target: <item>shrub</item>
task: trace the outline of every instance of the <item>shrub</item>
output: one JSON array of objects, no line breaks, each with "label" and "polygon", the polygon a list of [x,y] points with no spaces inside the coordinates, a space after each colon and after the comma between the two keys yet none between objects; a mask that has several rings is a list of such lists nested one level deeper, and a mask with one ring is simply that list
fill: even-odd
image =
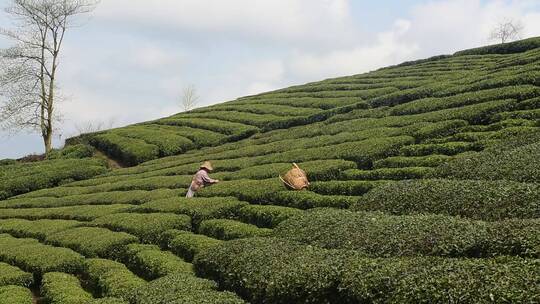
[{"label": "shrub", "polygon": [[358,257],[349,259],[345,264],[339,288],[349,303],[450,303],[459,298],[459,303],[496,303],[500,302],[517,303],[534,302],[540,291],[534,281],[539,274],[538,260],[527,260],[516,258],[478,259],[453,259],[430,257],[413,258],[371,259]]},{"label": "shrub", "polygon": [[419,179],[427,177],[435,171],[435,169],[430,167],[405,167],[403,168],[385,168],[370,170],[363,170],[353,169],[343,172],[342,179],[365,180],[392,180],[415,179]]},{"label": "shrub", "polygon": [[237,140],[248,137],[258,132],[258,128],[256,127],[234,122],[229,122],[221,120],[208,118],[201,118],[193,119],[171,116],[171,117],[158,120],[154,122],[154,124],[189,127],[199,129],[204,129],[224,134],[229,136],[229,140]]},{"label": "shrub", "polygon": [[0,304],[33,304],[33,299],[31,291],[27,288],[18,286],[0,286]]},{"label": "shrub", "polygon": [[403,156],[399,156],[391,157],[380,160],[374,162],[374,168],[378,169],[383,168],[393,168],[416,167],[436,167],[450,160],[452,156],[442,155],[436,155],[418,156],[409,156],[411,157]]},{"label": "shrub", "polygon": [[540,236],[531,232],[540,228],[540,220],[515,220],[491,223],[441,215],[392,216],[379,213],[357,213],[343,210],[317,209],[305,213],[301,216],[283,222],[275,229],[274,236],[329,249],[350,249],[372,257],[382,257],[428,255],[454,257],[489,257],[501,255],[516,255],[535,258],[540,257]]},{"label": "shrub", "polygon": [[82,144],[77,144],[75,145],[70,145],[58,150],[53,150],[47,155],[47,159],[80,159],[90,157],[92,157],[94,153],[94,148],[88,145]]},{"label": "shrub", "polygon": [[32,274],[23,271],[17,267],[4,263],[0,262],[0,286],[13,285],[19,286],[28,287],[33,283],[33,278]]},{"label": "shrub", "polygon": [[303,211],[295,208],[277,206],[265,205],[248,205],[241,208],[238,212],[240,219],[245,222],[258,226],[258,227],[273,228],[283,221],[287,219],[298,215],[303,214]]},{"label": "shrub", "polygon": [[59,246],[67,247],[83,254],[88,257],[116,257],[121,254],[125,245],[137,242],[138,238],[132,235],[122,232],[113,232],[107,229],[92,227],[79,227],[59,232],[48,237],[47,237],[46,241],[52,244]]},{"label": "shrub", "polygon": [[185,232],[183,233],[179,233],[171,239],[168,245],[172,252],[178,255],[187,261],[192,261],[195,255],[201,252],[204,252],[209,250],[215,246],[220,244],[224,241],[219,240],[203,235]]},{"label": "shrub", "polygon": [[421,144],[406,146],[400,150],[400,154],[406,156],[425,156],[433,154],[454,155],[468,151],[476,151],[481,150],[481,146],[475,143],[465,142],[446,142],[448,143],[436,144]]},{"label": "shrub", "polygon": [[272,204],[302,209],[306,209],[322,207],[347,208],[358,200],[358,198],[353,196],[329,195],[322,195],[309,191],[282,191],[274,194],[274,196]]},{"label": "shrub", "polygon": [[222,240],[229,240],[239,238],[243,238],[259,236],[265,236],[269,235],[272,231],[271,229],[263,228],[233,220],[223,219],[214,219],[212,220],[206,220],[202,222],[199,228],[199,233]]},{"label": "shrub", "polygon": [[94,147],[110,156],[126,165],[135,165],[159,157],[159,148],[155,145],[147,143],[143,140],[125,137],[110,132],[89,136],[89,141]]},{"label": "shrub", "polygon": [[43,219],[59,219],[72,220],[89,221],[102,216],[127,210],[133,205],[125,205],[120,204],[114,205],[101,206],[97,205],[61,207],[55,208],[44,208],[14,209],[1,209],[0,216],[1,219],[12,218],[19,218],[32,220]]},{"label": "shrub", "polygon": [[437,176],[464,179],[483,179],[487,180],[504,179],[525,182],[538,182],[540,179],[540,165],[538,161],[538,155],[540,155],[540,142],[517,147],[512,147],[512,145],[504,145],[475,154],[469,154],[458,156],[453,160],[437,169]]},{"label": "shrub", "polygon": [[33,208],[40,207],[44,208],[73,206],[78,205],[96,205],[119,204],[128,204],[139,205],[150,201],[177,196],[186,190],[160,189],[149,191],[142,190],[122,191],[118,191],[94,193],[87,194],[73,195],[58,198],[54,197],[22,198],[16,198],[6,201],[0,201],[0,208]]},{"label": "shrub", "polygon": [[[327,195],[333,195],[356,196],[362,195],[366,193],[372,189],[386,182],[387,181],[328,181],[326,182],[315,182],[310,185],[310,190],[318,194]],[[344,173],[350,172],[352,170],[348,170]]]},{"label": "shrub", "polygon": [[93,299],[90,293],[87,292],[82,288],[78,278],[72,275],[58,272],[52,272],[44,274],[42,281],[41,289],[43,296],[47,303],[56,304],[90,304]]},{"label": "shrub", "polygon": [[251,303],[341,303],[335,289],[339,276],[339,253],[300,245],[283,240],[271,238],[250,238],[226,242],[208,251],[198,254],[194,262],[194,266],[198,275],[217,281],[222,287],[237,293]]},{"label": "shrub", "polygon": [[248,204],[235,198],[230,197],[200,198],[196,197],[191,199],[181,198],[172,198],[153,201],[146,203],[132,209],[131,212],[168,212],[180,214],[185,214],[191,217],[193,227],[198,227],[198,226],[202,220],[217,218],[234,218],[239,209]]},{"label": "shrub", "polygon": [[84,273],[92,285],[93,291],[102,296],[117,297],[126,300],[130,299],[130,298],[135,291],[146,286],[148,284],[144,280],[138,277],[126,268],[126,266],[120,263],[109,260],[101,259],[87,259],[85,263],[85,268]]},{"label": "shrub", "polygon": [[0,234],[0,259],[9,263],[17,266],[26,271],[40,275],[47,272],[58,271],[69,273],[75,273],[81,269],[83,261],[83,257],[79,254],[70,249],[54,247],[42,244],[34,239],[18,239],[6,234]]},{"label": "shrub", "polygon": [[130,126],[125,128],[121,128],[110,131],[109,133],[129,138],[139,139],[149,144],[156,145],[159,149],[159,156],[166,156],[179,154],[191,149],[195,148],[194,143],[189,139],[183,136],[178,135],[166,129],[157,130],[138,125],[140,126]]},{"label": "shrub", "polygon": [[0,198],[3,199],[13,196],[30,192],[36,190],[58,186],[63,181],[68,179],[77,180],[87,179],[108,172],[103,162],[99,160],[86,158],[87,159],[65,159],[41,161],[36,164],[20,164],[7,166],[3,166],[6,171],[0,171],[0,177],[2,180],[0,183],[0,189],[4,194]]},{"label": "shrub", "polygon": [[131,244],[126,247],[126,252],[124,255],[123,259],[128,266],[136,273],[140,276],[146,279],[151,280],[175,273],[193,273],[192,265],[182,260],[182,259],[168,251],[161,251],[158,246],[152,245]]},{"label": "shrub", "polygon": [[44,220],[30,221],[22,219],[9,219],[5,220],[0,220],[0,233],[8,233],[17,237],[29,237],[44,240],[49,235],[81,225],[81,222],[64,220]]},{"label": "shrub", "polygon": [[433,138],[449,136],[457,133],[459,129],[469,124],[463,120],[450,120],[448,121],[443,121],[428,125],[417,130],[413,135],[417,140],[422,141],[428,138]]},{"label": "shrub", "polygon": [[217,291],[217,287],[214,282],[196,277],[192,275],[184,273],[175,273],[156,280],[151,282],[146,286],[136,290],[131,297],[131,302],[135,304],[158,303],[164,303],[187,304],[195,303],[206,304],[239,304],[246,303],[231,292],[223,292]]},{"label": "shrub", "polygon": [[352,208],[356,210],[382,211],[398,215],[424,213],[434,213],[450,215],[458,215],[474,219],[485,220],[498,220],[508,218],[540,218],[540,209],[537,203],[540,195],[540,187],[536,184],[531,184],[507,181],[454,180],[436,179],[427,179],[425,180],[417,180],[401,181],[382,185],[363,196]]},{"label": "shrub", "polygon": [[157,243],[159,240],[159,234],[167,230],[174,229],[178,229],[190,231],[191,229],[191,218],[185,215],[181,215],[160,213],[143,214],[129,213],[115,213],[98,218],[89,224],[104,227],[116,231],[123,231],[138,236],[141,241],[149,243]]},{"label": "shrub", "polygon": [[474,55],[499,54],[509,54],[520,53],[540,47],[540,39],[536,37],[535,38],[531,38],[508,43],[496,44],[488,46],[470,49],[462,51],[457,52],[453,55],[457,56]]}]

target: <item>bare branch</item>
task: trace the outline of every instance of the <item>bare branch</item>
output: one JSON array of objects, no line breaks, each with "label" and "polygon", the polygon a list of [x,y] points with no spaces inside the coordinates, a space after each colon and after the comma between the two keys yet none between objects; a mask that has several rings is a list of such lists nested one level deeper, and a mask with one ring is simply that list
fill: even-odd
[{"label": "bare branch", "polygon": [[56,75],[60,60],[60,54],[67,29],[75,22],[78,16],[92,11],[99,2],[98,0],[11,0],[11,5],[4,10],[12,19],[15,25],[14,29],[0,29],[0,36],[4,36],[14,42],[14,46],[0,51],[0,128],[7,129],[34,129],[40,132],[43,138],[46,152],[50,152],[52,135],[56,128],[56,124],[60,117],[55,105],[61,97],[58,93],[58,86],[56,82]]},{"label": "bare branch", "polygon": [[489,36],[490,40],[498,40],[502,43],[504,43],[520,39],[524,28],[523,24],[519,21],[511,20],[513,19],[509,19],[498,23],[494,28]]},{"label": "bare branch", "polygon": [[184,111],[188,111],[193,110],[197,106],[199,99],[195,85],[192,84],[187,86],[183,88],[183,94],[181,98],[181,104]]}]

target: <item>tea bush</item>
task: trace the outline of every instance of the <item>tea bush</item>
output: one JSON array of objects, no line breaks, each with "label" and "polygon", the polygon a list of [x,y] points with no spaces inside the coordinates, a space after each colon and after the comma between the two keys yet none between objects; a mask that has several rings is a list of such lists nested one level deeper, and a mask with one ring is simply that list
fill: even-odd
[{"label": "tea bush", "polygon": [[59,232],[50,236],[46,240],[47,242],[57,246],[68,247],[88,257],[117,257],[123,252],[123,248],[128,244],[138,242],[138,238],[132,235],[122,232],[113,232],[107,229],[92,227],[79,227]]},{"label": "tea bush", "polygon": [[0,303],[5,304],[33,304],[33,299],[31,291],[27,288],[19,286],[0,286]]},{"label": "tea bush", "polygon": [[433,213],[449,215],[457,215],[470,218],[489,221],[510,218],[540,218],[540,207],[537,203],[540,198],[540,189],[538,184],[523,183],[508,181],[427,179],[421,180],[400,181],[382,185],[364,195],[351,209],[358,210],[381,211],[397,215],[425,213]]},{"label": "tea bush", "polygon": [[215,246],[221,244],[223,241],[203,235],[199,234],[195,234],[187,232],[182,232],[180,233],[176,233],[168,240],[167,246],[172,252],[181,257],[187,261],[192,261],[195,255],[201,252],[204,252],[209,250]]},{"label": "tea bush", "polygon": [[28,287],[33,283],[33,275],[22,270],[17,267],[4,263],[0,262],[0,286],[13,285],[19,286]]},{"label": "tea bush", "polygon": [[144,278],[150,280],[156,279],[170,274],[179,273],[193,273],[192,264],[186,262],[177,256],[167,251],[161,251],[158,246],[152,245],[131,244],[127,245],[125,254],[123,258],[125,264],[129,266],[135,273]]},{"label": "tea bush", "polygon": [[6,234],[0,234],[0,260],[7,262],[20,268],[25,271],[40,275],[47,272],[56,271],[71,273],[75,273],[81,270],[84,259],[84,257],[70,249],[64,248],[60,248],[42,244],[34,239],[19,239]]},{"label": "tea bush", "polygon": [[99,295],[109,297],[117,297],[127,301],[131,297],[133,293],[147,285],[146,281],[138,277],[128,270],[126,266],[120,263],[109,260],[101,259],[87,259],[85,262],[84,275],[89,281],[94,292]]},{"label": "tea bush", "polygon": [[277,206],[267,205],[247,205],[238,210],[238,214],[240,219],[244,222],[249,223],[255,225],[259,227],[268,228],[273,228],[283,221],[301,214],[303,214],[303,211],[295,208]]},{"label": "tea bush", "polygon": [[520,255],[526,257],[538,258],[540,254],[540,238],[532,232],[540,228],[540,220],[516,220],[490,223],[440,215],[391,216],[380,213],[358,213],[342,210],[319,209],[306,212],[301,216],[282,222],[274,231],[274,236],[330,249],[351,249],[372,257],[412,256],[419,255],[428,255],[452,257],[489,257],[501,255]]},{"label": "tea bush", "polygon": [[32,221],[21,219],[7,219],[3,220],[0,220],[0,233],[7,233],[16,237],[24,237],[35,238],[40,240],[44,240],[48,236],[57,232],[80,226],[82,223],[77,221],[63,220],[42,220]]},{"label": "tea bush", "polygon": [[249,224],[243,223],[235,220],[221,219],[213,219],[201,222],[198,232],[205,235],[222,240],[229,240],[233,239],[260,236],[266,236],[272,233],[271,229],[264,228],[260,228],[256,226]]},{"label": "tea bush", "polygon": [[191,217],[184,215],[180,215],[168,213],[149,213],[145,214],[129,213],[114,213],[96,219],[89,224],[110,229],[114,231],[121,231],[129,233],[136,236],[142,241],[148,243],[155,243],[159,242],[159,234],[167,230],[174,229],[178,229],[190,231],[191,229]]},{"label": "tea bush", "polygon": [[90,304],[93,299],[92,295],[83,289],[77,277],[69,274],[56,272],[45,273],[42,280],[41,290],[43,294],[43,298],[49,303],[56,304]]},{"label": "tea bush", "polygon": [[192,303],[211,304],[243,304],[245,302],[233,293],[225,291],[218,291],[214,282],[196,277],[194,275],[183,273],[175,273],[153,281],[147,285],[134,291],[131,297],[131,303],[137,304],[156,303],[167,303],[188,304]]},{"label": "tea bush", "polygon": [[246,202],[242,202],[235,198],[231,197],[215,198],[193,198],[189,199],[185,198],[174,198],[152,201],[131,209],[132,212],[167,212],[187,215],[191,217],[191,222],[193,227],[198,227],[201,221],[208,219],[221,218],[234,218],[237,214],[239,209],[246,205]]}]

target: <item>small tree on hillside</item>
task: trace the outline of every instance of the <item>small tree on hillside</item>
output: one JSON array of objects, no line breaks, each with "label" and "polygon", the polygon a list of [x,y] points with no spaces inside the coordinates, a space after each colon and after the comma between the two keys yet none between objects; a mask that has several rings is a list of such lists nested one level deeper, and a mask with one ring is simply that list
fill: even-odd
[{"label": "small tree on hillside", "polygon": [[500,22],[492,31],[490,35],[490,40],[498,40],[502,43],[510,42],[511,41],[520,39],[523,31],[524,27],[521,22],[512,20],[505,20],[507,21]]},{"label": "small tree on hillside", "polygon": [[181,103],[183,110],[187,112],[188,111],[193,110],[197,106],[199,99],[195,85],[187,85],[183,90],[182,96],[181,99]]},{"label": "small tree on hillside", "polygon": [[58,99],[57,84],[57,75],[60,62],[60,55],[65,36],[67,30],[74,26],[73,21],[79,15],[91,12],[97,4],[99,0],[12,0],[10,6],[5,9],[6,13],[13,18],[15,26],[14,30],[0,29],[0,34],[13,41],[15,45],[9,48],[0,50],[0,128],[18,131],[24,129],[31,129],[40,132],[43,139],[46,154],[51,151],[53,134],[58,116],[56,109]]}]

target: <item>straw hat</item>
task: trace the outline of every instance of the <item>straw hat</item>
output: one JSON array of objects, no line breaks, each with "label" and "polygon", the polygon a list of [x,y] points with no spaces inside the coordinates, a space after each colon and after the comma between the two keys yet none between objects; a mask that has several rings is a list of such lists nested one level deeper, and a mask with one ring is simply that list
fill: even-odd
[{"label": "straw hat", "polygon": [[206,161],[204,162],[200,165],[200,169],[203,169],[204,168],[210,171],[213,171],[213,167],[210,161]]}]

